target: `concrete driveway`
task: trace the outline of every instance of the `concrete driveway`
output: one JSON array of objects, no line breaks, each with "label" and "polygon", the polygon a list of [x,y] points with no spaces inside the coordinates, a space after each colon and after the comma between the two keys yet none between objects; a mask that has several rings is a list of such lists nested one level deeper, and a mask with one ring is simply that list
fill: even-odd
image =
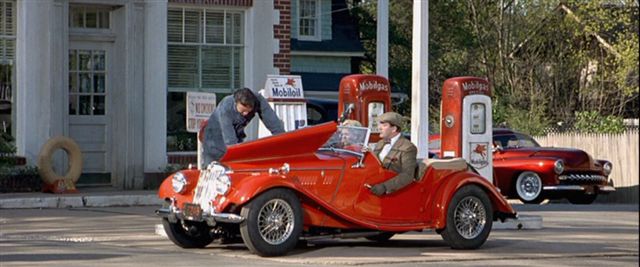
[{"label": "concrete driveway", "polygon": [[213,244],[204,249],[185,250],[177,247],[164,237],[155,234],[155,227],[160,221],[153,213],[155,207],[99,208],[67,209],[0,209],[0,266],[301,266],[366,265],[370,264],[396,266],[433,265],[503,266],[638,266],[638,241],[638,205],[590,205],[549,204],[545,205],[513,205],[523,215],[540,215],[543,219],[543,230],[493,230],[487,242],[478,250],[462,251],[449,249],[439,235],[433,232],[413,232],[397,235],[387,243],[377,243],[361,239],[329,240],[313,241],[306,247],[297,249],[287,256],[275,258],[261,258],[249,253],[243,244],[227,245]]}]

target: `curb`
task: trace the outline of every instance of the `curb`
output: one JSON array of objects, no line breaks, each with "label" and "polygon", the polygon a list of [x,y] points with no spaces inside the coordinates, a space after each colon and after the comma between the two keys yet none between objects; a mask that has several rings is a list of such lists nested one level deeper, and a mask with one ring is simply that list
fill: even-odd
[{"label": "curb", "polygon": [[0,209],[18,209],[41,208],[68,208],[91,207],[104,207],[129,206],[163,205],[162,201],[154,194],[145,194],[143,195],[110,195],[88,196],[59,196],[37,197],[10,198],[0,199]]}]

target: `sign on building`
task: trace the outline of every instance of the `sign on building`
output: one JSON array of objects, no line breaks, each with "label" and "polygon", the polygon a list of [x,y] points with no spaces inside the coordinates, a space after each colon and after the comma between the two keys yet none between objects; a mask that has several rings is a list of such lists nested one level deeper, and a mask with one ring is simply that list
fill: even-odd
[{"label": "sign on building", "polygon": [[216,95],[213,93],[191,92],[187,92],[186,105],[186,127],[187,131],[195,133],[199,131],[199,127],[202,121],[207,120],[215,108],[216,104]]}]

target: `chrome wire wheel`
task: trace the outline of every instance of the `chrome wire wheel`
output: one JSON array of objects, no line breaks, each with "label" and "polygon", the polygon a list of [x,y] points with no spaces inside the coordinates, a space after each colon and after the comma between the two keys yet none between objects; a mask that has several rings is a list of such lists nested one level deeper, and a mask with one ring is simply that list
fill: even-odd
[{"label": "chrome wire wheel", "polygon": [[259,233],[265,242],[272,245],[279,245],[285,242],[290,237],[294,230],[295,220],[294,212],[291,206],[285,201],[281,199],[272,199],[264,204],[259,211],[258,220],[258,227]]},{"label": "chrome wire wheel", "polygon": [[524,201],[533,201],[537,199],[540,195],[542,191],[542,182],[540,177],[536,173],[532,172],[524,172],[518,176],[516,183],[516,190],[519,197]]},{"label": "chrome wire wheel", "polygon": [[454,213],[454,221],[456,232],[466,239],[474,239],[482,232],[486,224],[487,214],[484,206],[480,199],[474,196],[467,196],[460,201],[456,207]]}]

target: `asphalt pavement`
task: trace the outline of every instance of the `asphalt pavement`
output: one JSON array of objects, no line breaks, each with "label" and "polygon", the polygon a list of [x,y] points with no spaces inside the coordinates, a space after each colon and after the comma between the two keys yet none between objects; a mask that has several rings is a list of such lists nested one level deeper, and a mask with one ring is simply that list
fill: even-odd
[{"label": "asphalt pavement", "polygon": [[155,227],[161,220],[153,214],[156,206],[112,207],[88,207],[45,209],[0,209],[0,266],[220,266],[354,266],[365,265],[388,266],[414,266],[419,265],[454,266],[638,266],[638,205],[605,204],[583,205],[558,204],[532,205],[515,204],[514,208],[523,216],[541,216],[545,225],[539,230],[493,230],[487,242],[478,250],[451,250],[441,237],[432,231],[406,233],[394,236],[388,243],[377,243],[362,239],[333,239],[313,241],[283,257],[263,258],[251,254],[243,244],[222,245],[214,243],[203,249],[180,249],[163,236],[156,234]]}]

